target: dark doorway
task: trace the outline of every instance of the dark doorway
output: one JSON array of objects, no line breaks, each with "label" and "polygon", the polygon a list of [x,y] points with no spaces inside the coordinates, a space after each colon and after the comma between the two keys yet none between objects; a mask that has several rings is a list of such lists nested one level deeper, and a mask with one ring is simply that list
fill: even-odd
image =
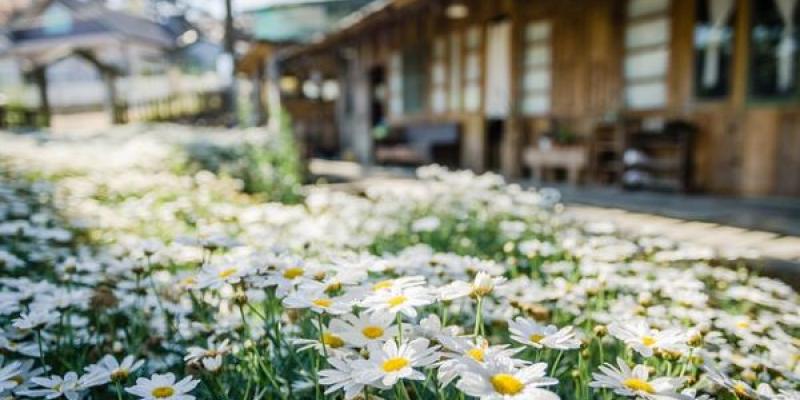
[{"label": "dark doorway", "polygon": [[370,126],[374,139],[380,139],[388,135],[386,120],[386,96],[387,92],[386,83],[386,74],[384,66],[375,66],[369,70],[370,94]]},{"label": "dark doorway", "polygon": [[501,146],[503,138],[503,134],[505,129],[505,121],[501,119],[487,119],[486,140],[486,168],[490,171],[499,171],[501,167]]}]

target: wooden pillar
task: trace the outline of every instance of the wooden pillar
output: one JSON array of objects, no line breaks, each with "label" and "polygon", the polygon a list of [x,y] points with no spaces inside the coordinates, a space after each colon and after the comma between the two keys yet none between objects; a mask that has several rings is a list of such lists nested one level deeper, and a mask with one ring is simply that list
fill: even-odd
[{"label": "wooden pillar", "polygon": [[365,49],[362,45],[358,50],[357,54],[351,65],[351,79],[353,95],[353,111],[351,127],[353,134],[353,149],[356,159],[363,165],[369,165],[373,162],[372,151],[372,142],[370,116],[370,87],[365,55]]},{"label": "wooden pillar", "polygon": [[511,24],[510,53],[510,69],[509,114],[504,125],[503,140],[501,151],[501,173],[507,177],[513,179],[521,177],[521,163],[523,142],[522,137],[522,127],[520,110],[522,81],[522,68],[524,61],[524,23],[516,9],[517,2],[506,4]]},{"label": "wooden pillar", "polygon": [[106,108],[110,115],[110,120],[112,124],[122,123],[120,116],[116,111],[117,107],[117,92],[115,83],[116,77],[114,72],[109,69],[101,69],[101,73],[106,87]]},{"label": "wooden pillar", "polygon": [[749,110],[745,115],[742,127],[744,136],[742,142],[742,171],[740,176],[739,191],[744,195],[762,196],[772,194],[774,190],[777,164],[775,160],[779,150],[780,130],[780,111],[773,109],[765,108],[756,110]]},{"label": "wooden pillar", "polygon": [[263,88],[266,82],[266,65],[259,65],[253,78],[253,86],[252,99],[254,106],[254,112],[253,121],[255,126],[263,126],[266,122],[266,111],[263,99],[264,93]]},{"label": "wooden pillar", "polygon": [[471,113],[464,117],[463,126],[461,152],[461,159],[462,167],[470,169],[478,173],[484,172],[486,168],[486,124],[482,114],[475,113]]},{"label": "wooden pillar", "polygon": [[751,1],[745,0],[739,0],[737,4],[736,13],[734,42],[733,61],[732,69],[733,73],[732,86],[732,103],[735,108],[740,108],[745,106],[747,98],[749,62],[750,32],[749,33],[751,14]]},{"label": "wooden pillar", "polygon": [[348,108],[348,104],[351,97],[351,90],[349,76],[350,58],[348,58],[348,51],[344,50],[341,56],[336,56],[337,70],[337,79],[340,92],[335,102],[335,115],[336,127],[338,138],[337,147],[340,156],[343,156],[345,151],[351,147],[350,125],[350,110]]},{"label": "wooden pillar", "polygon": [[504,126],[503,139],[501,151],[501,171],[504,176],[514,179],[520,177],[521,173],[522,135],[522,125],[518,117],[513,115],[507,118]]},{"label": "wooden pillar", "polygon": [[48,86],[46,70],[47,66],[39,66],[34,71],[34,79],[38,88],[40,100],[40,104],[39,108],[40,116],[43,125],[48,126],[50,125],[51,117],[51,109],[48,94]]},{"label": "wooden pillar", "polygon": [[[267,108],[268,128],[276,133],[281,127],[282,109],[281,102],[281,95],[279,82],[281,73],[279,64],[276,58],[271,54],[266,63]],[[209,106],[203,106],[204,109]]]}]

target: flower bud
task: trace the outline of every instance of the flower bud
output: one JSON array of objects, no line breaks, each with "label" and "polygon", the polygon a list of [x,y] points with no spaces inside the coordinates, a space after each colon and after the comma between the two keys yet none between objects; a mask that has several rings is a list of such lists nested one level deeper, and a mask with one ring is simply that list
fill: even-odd
[{"label": "flower bud", "polygon": [[608,330],[607,326],[603,325],[597,325],[593,328],[593,332],[596,337],[601,338],[607,335],[608,331]]}]

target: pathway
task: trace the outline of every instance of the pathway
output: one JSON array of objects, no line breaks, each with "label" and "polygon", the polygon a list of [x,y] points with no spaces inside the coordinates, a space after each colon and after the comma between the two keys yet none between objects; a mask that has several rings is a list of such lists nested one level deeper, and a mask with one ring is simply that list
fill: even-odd
[{"label": "pathway", "polygon": [[[556,186],[561,192],[569,214],[587,221],[611,221],[623,231],[634,234],[656,232],[668,239],[691,242],[712,247],[723,253],[745,254],[762,264],[765,272],[800,286],[800,199],[751,199],[645,192],[629,192],[614,188],[581,188]],[[413,172],[406,168],[364,168],[355,163],[314,159],[310,165],[311,173],[332,183],[346,184],[350,190],[356,190],[378,184],[413,184]],[[530,186],[531,182],[520,182]]]}]

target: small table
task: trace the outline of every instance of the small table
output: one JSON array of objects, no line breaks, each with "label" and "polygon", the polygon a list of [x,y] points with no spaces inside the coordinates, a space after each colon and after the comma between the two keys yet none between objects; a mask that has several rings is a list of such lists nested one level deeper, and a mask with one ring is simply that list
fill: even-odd
[{"label": "small table", "polygon": [[565,147],[553,147],[549,149],[542,149],[534,147],[529,147],[525,149],[523,157],[526,165],[531,168],[536,179],[540,181],[543,179],[545,170],[549,168],[564,168],[567,172],[567,181],[571,184],[577,184],[579,180],[581,170],[586,168],[588,161],[588,157],[586,149],[582,146],[567,146]]}]

